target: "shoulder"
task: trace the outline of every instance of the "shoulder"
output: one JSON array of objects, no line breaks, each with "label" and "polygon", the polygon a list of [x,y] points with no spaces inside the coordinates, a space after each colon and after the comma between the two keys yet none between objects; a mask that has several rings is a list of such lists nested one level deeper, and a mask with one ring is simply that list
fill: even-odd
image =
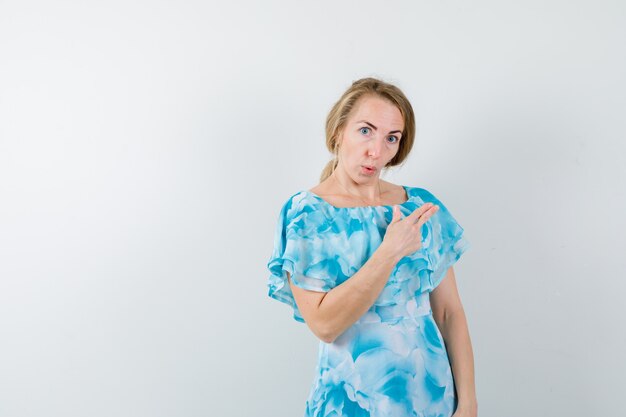
[{"label": "shoulder", "polygon": [[320,210],[319,203],[316,199],[312,198],[312,195],[305,190],[301,190],[291,195],[284,201],[280,210],[279,221],[282,227],[289,230],[295,231],[300,234],[307,234],[316,229],[321,229],[321,226],[326,223],[328,219],[326,217],[323,210]]},{"label": "shoulder", "polygon": [[418,197],[425,203],[429,202],[434,203],[439,203],[439,199],[429,190],[425,188],[419,187],[409,187],[411,192],[413,195]]},{"label": "shoulder", "polygon": [[281,214],[287,217],[291,217],[297,212],[301,210],[305,202],[306,193],[303,191],[299,191],[293,194],[292,194],[285,199],[281,207]]},{"label": "shoulder", "polygon": [[440,197],[428,189],[421,187],[411,187],[410,191],[413,197],[419,200],[423,203],[431,203],[437,205],[439,208],[438,212],[434,216],[438,218],[442,216],[450,216],[449,210],[446,203],[444,203]]},{"label": "shoulder", "polygon": [[440,208],[431,219],[435,220],[444,227],[449,227],[455,229],[459,227],[455,218],[450,211],[450,208],[447,203],[442,202],[442,199],[435,195],[434,193],[427,189],[419,187],[412,187],[412,191],[413,195],[424,203],[431,203],[435,204]]}]

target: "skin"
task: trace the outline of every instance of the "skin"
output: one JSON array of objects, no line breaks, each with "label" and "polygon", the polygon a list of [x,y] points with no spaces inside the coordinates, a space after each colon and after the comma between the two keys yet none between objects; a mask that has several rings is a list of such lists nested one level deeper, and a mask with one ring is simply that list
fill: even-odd
[{"label": "skin", "polygon": [[[407,200],[403,187],[381,180],[379,189],[379,179],[381,170],[398,152],[404,121],[398,108],[390,102],[376,96],[365,96],[360,99],[339,136],[338,164],[332,175],[310,190],[336,207],[350,207],[368,205],[397,205]],[[299,309],[306,323],[316,336],[329,344],[333,341],[364,314],[373,305],[398,261],[421,247],[421,227],[439,208],[429,203],[422,206],[403,218],[398,207],[394,206],[392,220],[388,227],[382,243],[366,263],[349,279],[327,292],[318,292],[303,289],[293,284],[288,276],[289,284]],[[446,345],[455,381],[459,402],[454,417],[477,417],[477,404],[475,391],[473,353],[466,318],[456,284],[454,269],[450,267],[441,283],[430,294],[431,308]],[[375,172],[371,174],[362,172],[362,165],[375,166]]]}]

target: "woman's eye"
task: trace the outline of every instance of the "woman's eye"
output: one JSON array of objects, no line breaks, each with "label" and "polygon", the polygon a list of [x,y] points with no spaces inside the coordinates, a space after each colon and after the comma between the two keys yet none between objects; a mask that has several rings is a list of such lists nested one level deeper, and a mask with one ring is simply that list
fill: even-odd
[{"label": "woman's eye", "polygon": [[369,130],[369,127],[364,127],[360,128],[361,133],[366,134],[368,133],[362,131],[365,130],[363,129]]},{"label": "woman's eye", "polygon": [[396,140],[391,143],[394,143],[398,142],[398,139],[399,141],[398,137],[394,136],[390,136],[389,138],[391,139],[392,138]]}]

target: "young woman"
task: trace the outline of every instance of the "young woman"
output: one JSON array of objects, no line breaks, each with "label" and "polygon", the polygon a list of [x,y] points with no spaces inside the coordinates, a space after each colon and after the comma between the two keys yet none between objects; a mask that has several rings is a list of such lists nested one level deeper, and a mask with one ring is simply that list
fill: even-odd
[{"label": "young woman", "polygon": [[326,145],[336,157],[323,170],[320,183],[309,190],[302,190],[288,198],[281,210],[275,234],[274,249],[267,266],[271,273],[268,284],[270,297],[291,305],[294,319],[305,324],[321,340],[316,373],[306,405],[305,416],[394,417],[473,417],[477,415],[472,348],[465,316],[457,289],[452,265],[469,247],[462,228],[438,199],[424,188],[396,185],[380,179],[382,169],[401,164],[407,157],[413,145],[415,133],[414,111],[405,95],[395,86],[373,77],[355,81],[333,107],[326,120]]}]

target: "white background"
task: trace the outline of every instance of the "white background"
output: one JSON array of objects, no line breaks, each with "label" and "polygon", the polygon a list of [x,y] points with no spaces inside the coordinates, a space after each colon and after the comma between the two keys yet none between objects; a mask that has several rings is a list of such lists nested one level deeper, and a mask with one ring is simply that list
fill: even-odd
[{"label": "white background", "polygon": [[622,1],[316,1],[212,2],[210,1],[0,1],[0,417],[297,416],[302,415],[317,356],[317,340],[304,324],[295,322],[288,307],[267,297],[268,262],[280,205],[295,192],[313,187],[330,155],[324,147],[324,120],[329,109],[354,79],[374,75],[399,86],[414,104],[418,125],[416,144],[407,163],[384,177],[395,183],[427,188],[443,201],[463,227],[472,246],[454,267],[474,346],[479,416],[624,416],[626,248],[626,80],[626,4]]}]

